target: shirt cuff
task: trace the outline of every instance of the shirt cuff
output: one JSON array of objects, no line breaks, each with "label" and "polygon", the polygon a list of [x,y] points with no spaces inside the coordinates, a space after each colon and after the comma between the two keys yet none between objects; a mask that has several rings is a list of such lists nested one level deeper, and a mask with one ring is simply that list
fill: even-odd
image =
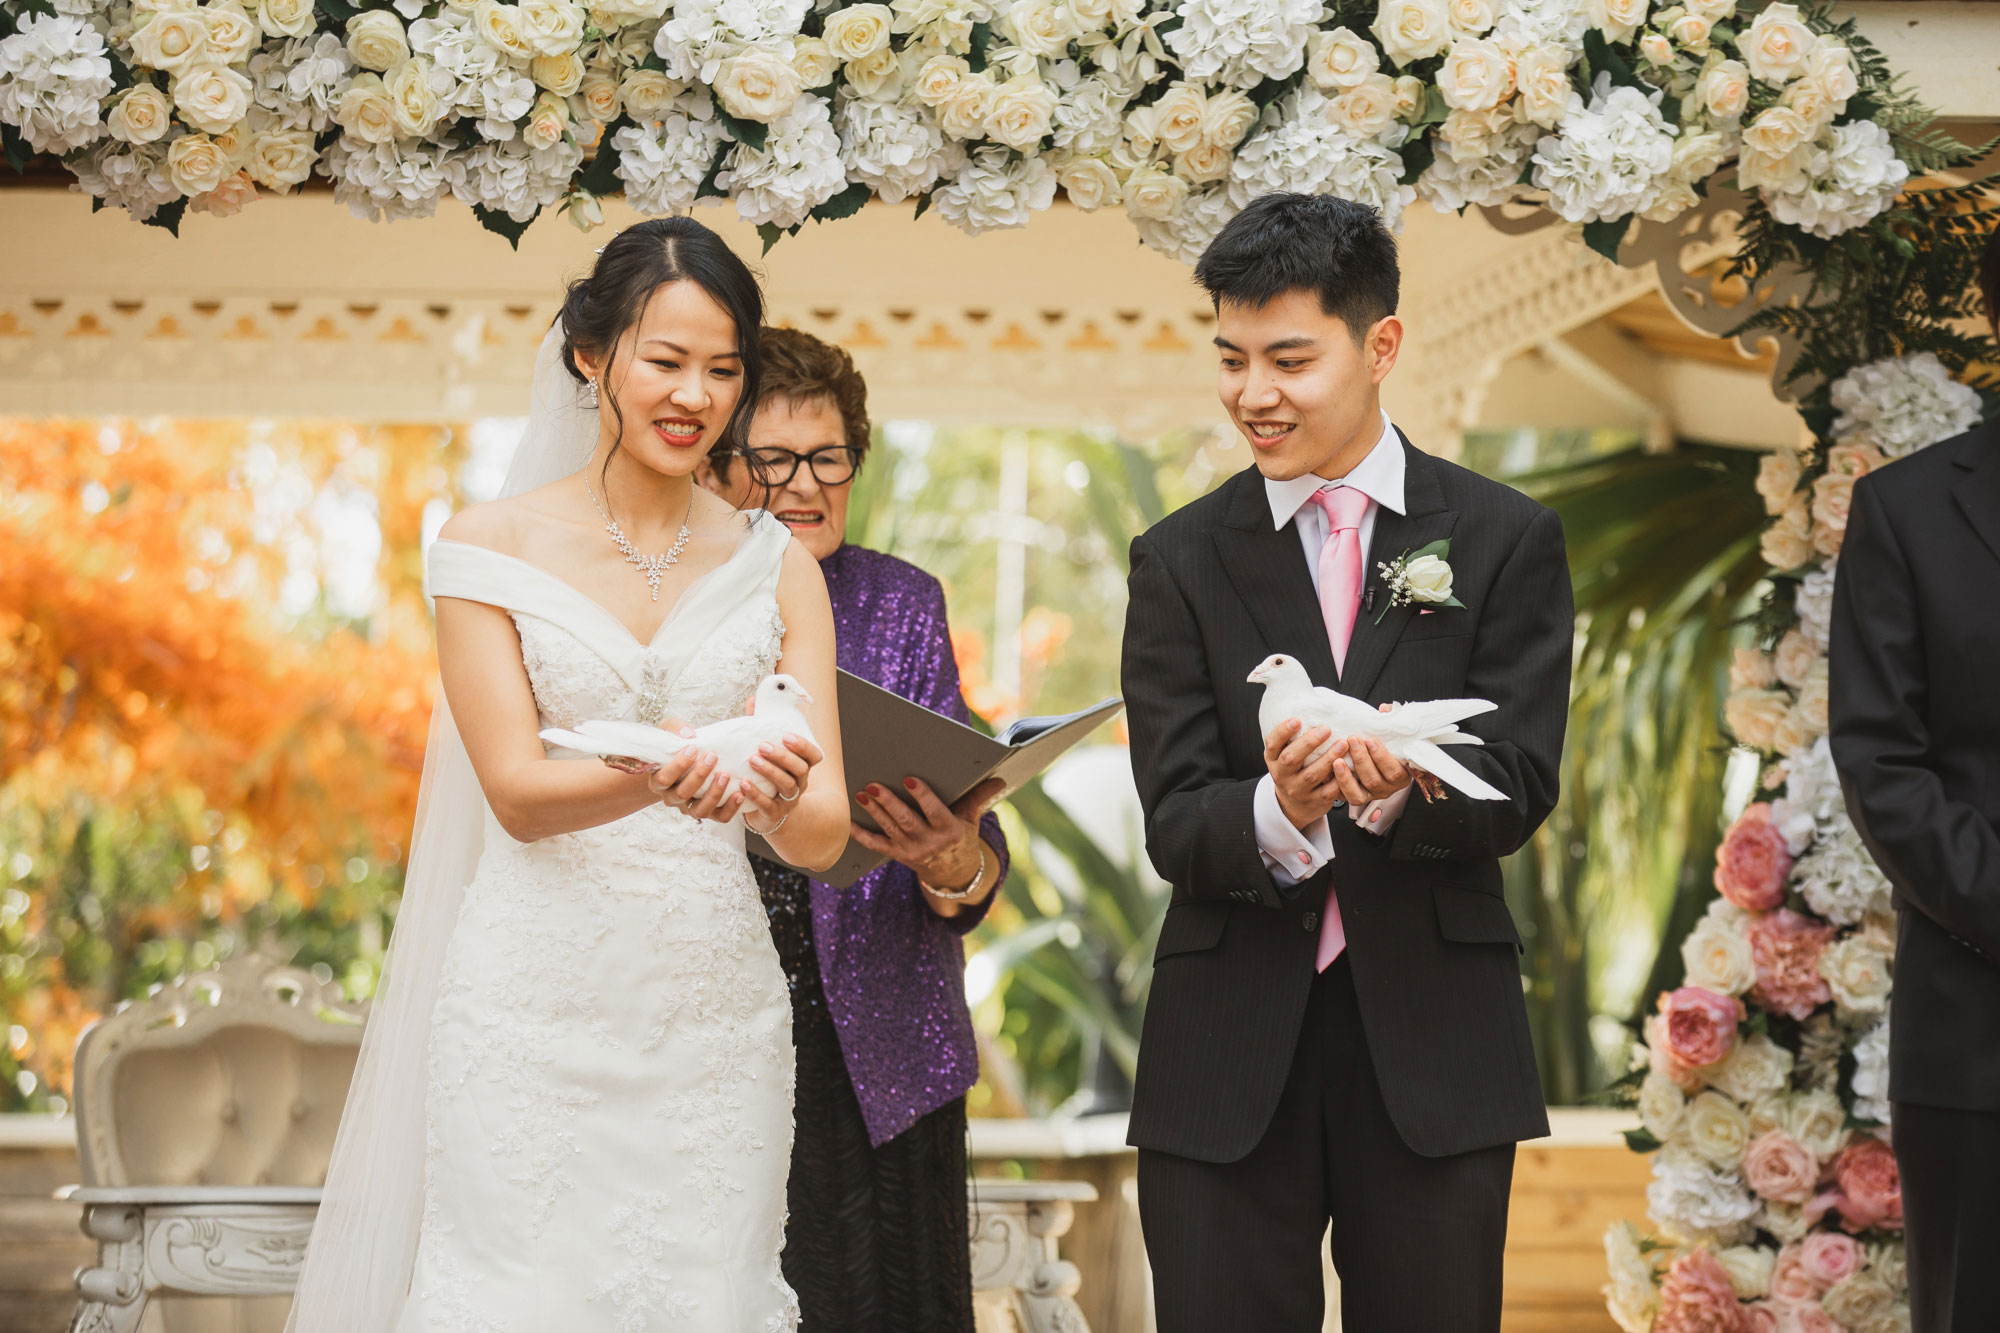
[{"label": "shirt cuff", "polygon": [[1256,841],[1267,870],[1280,885],[1291,886],[1310,878],[1334,856],[1327,819],[1323,815],[1302,831],[1295,827],[1284,814],[1277,799],[1274,779],[1267,773],[1258,781],[1253,798],[1253,816]]},{"label": "shirt cuff", "polygon": [[1389,797],[1371,801],[1359,809],[1350,809],[1352,821],[1362,830],[1376,836],[1386,836],[1397,822],[1407,803],[1411,786],[1406,786]]}]

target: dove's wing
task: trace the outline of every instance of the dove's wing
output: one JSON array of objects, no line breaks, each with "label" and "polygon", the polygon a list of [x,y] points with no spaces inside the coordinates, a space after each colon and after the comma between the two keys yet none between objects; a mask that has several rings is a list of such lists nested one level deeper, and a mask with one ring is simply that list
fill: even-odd
[{"label": "dove's wing", "polygon": [[548,743],[581,753],[607,757],[622,757],[657,764],[666,762],[684,743],[680,738],[660,729],[632,723],[591,721],[582,723],[578,730],[546,729],[539,736]]},{"label": "dove's wing", "polygon": [[1402,745],[1402,757],[1416,764],[1467,796],[1483,800],[1507,800],[1507,795],[1478,777],[1435,745],[1427,741],[1413,740]]}]

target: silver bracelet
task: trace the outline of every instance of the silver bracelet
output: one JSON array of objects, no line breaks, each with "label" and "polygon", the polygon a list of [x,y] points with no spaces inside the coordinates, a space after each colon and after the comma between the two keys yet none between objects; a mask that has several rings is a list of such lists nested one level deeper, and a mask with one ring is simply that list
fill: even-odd
[{"label": "silver bracelet", "polygon": [[952,891],[939,888],[928,883],[920,878],[919,883],[926,891],[943,900],[956,902],[965,901],[978,891],[983,884],[986,867],[986,845],[981,838],[978,868],[973,880],[960,890]]},{"label": "silver bracelet", "polygon": [[779,819],[779,821],[768,830],[757,830],[748,825],[747,818],[744,825],[751,833],[767,840],[779,830],[789,818],[788,813]]}]

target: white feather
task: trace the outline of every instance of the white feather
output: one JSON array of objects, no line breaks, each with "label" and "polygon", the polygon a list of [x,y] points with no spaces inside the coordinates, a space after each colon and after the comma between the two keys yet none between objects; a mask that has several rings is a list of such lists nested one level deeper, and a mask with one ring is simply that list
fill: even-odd
[{"label": "white feather", "polygon": [[619,757],[657,765],[666,763],[687,746],[713,753],[718,757],[711,783],[717,777],[749,780],[767,795],[775,794],[775,785],[750,767],[749,761],[765,743],[779,744],[788,733],[816,741],[799,705],[812,699],[792,676],[780,674],[765,678],[756,689],[753,713],[698,727],[691,738],[638,722],[615,720],[582,721],[576,730],[546,729],[539,734],[545,742],[568,750],[604,757]]},{"label": "white feather", "polygon": [[1285,721],[1297,719],[1308,729],[1325,726],[1332,736],[1312,757],[1317,758],[1337,740],[1353,737],[1376,738],[1395,758],[1419,766],[1470,798],[1505,801],[1508,797],[1438,748],[1442,744],[1483,744],[1480,738],[1457,729],[1458,722],[1495,710],[1496,704],[1482,699],[1447,699],[1398,704],[1387,712],[1332,689],[1314,686],[1302,664],[1280,653],[1267,658],[1248,677],[1249,682],[1265,686],[1259,710],[1259,729],[1266,738]]}]

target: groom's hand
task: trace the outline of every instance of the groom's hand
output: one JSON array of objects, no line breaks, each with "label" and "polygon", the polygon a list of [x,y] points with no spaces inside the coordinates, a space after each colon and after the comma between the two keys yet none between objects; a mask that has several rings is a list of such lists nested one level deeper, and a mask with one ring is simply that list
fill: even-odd
[{"label": "groom's hand", "polygon": [[1344,797],[1334,769],[1345,747],[1336,745],[1317,758],[1311,758],[1331,737],[1330,729],[1316,726],[1308,731],[1298,719],[1289,719],[1278,726],[1266,737],[1265,758],[1281,811],[1295,827],[1303,830],[1328,814]]}]

